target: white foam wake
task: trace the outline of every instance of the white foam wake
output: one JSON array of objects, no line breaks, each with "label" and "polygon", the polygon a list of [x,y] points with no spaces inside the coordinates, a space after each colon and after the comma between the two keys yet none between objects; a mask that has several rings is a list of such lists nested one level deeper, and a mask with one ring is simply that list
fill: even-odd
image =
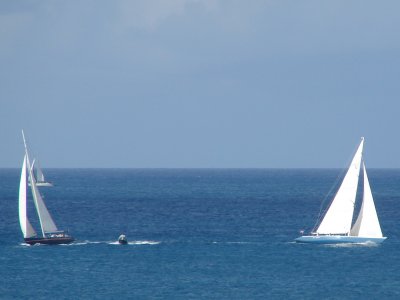
[{"label": "white foam wake", "polygon": [[[162,243],[159,241],[143,240],[140,240],[136,241],[132,241],[128,242],[128,245],[156,245]],[[120,245],[118,241],[111,241],[113,242],[108,242],[108,244],[113,245]]]},{"label": "white foam wake", "polygon": [[217,241],[213,241],[212,244],[258,244],[261,242],[257,242],[241,241],[223,241],[225,242]]},{"label": "white foam wake", "polygon": [[145,240],[143,241],[136,241],[128,242],[128,244],[137,245],[157,245],[161,243],[160,241],[149,241]]},{"label": "white foam wake", "polygon": [[334,248],[344,248],[361,247],[377,247],[381,244],[373,243],[375,242],[366,241],[368,242],[358,243],[348,243],[330,244],[323,245],[326,246]]}]

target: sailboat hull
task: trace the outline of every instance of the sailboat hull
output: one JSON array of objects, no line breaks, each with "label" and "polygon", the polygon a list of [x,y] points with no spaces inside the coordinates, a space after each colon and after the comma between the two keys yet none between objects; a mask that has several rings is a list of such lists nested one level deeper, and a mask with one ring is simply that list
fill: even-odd
[{"label": "sailboat hull", "polygon": [[25,243],[30,244],[28,245],[41,244],[51,245],[64,244],[68,244],[74,241],[75,240],[71,237],[55,237],[53,238],[26,238],[24,239]]},{"label": "sailboat hull", "polygon": [[[53,184],[49,182],[36,182],[36,186],[41,187],[53,187]],[[31,186],[30,182],[28,185]]]},{"label": "sailboat hull", "polygon": [[351,243],[355,244],[372,243],[380,244],[381,243],[387,238],[385,237],[378,238],[370,237],[345,236],[335,235],[313,235],[311,236],[302,236],[298,238],[295,239],[295,242],[302,243],[325,244],[340,244]]}]

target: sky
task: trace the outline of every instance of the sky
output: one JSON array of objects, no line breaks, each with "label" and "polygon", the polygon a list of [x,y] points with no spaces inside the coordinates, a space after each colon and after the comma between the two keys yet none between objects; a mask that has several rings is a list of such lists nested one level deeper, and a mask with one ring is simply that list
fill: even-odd
[{"label": "sky", "polygon": [[107,1],[97,0],[16,0],[0,1],[0,168],[21,167],[24,153],[20,129],[24,129],[31,155],[39,159],[42,167],[91,168],[343,168],[350,162],[361,136],[365,137],[365,161],[367,166],[378,168],[400,168],[399,116],[400,112],[400,30],[400,1],[340,0],[331,1],[307,0],[302,1],[180,0]]}]

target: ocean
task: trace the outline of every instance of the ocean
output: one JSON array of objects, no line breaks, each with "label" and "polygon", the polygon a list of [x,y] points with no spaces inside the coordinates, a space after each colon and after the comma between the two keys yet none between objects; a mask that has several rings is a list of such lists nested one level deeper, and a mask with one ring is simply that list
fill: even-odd
[{"label": "ocean", "polygon": [[[0,299],[272,299],[400,299],[400,241],[399,237],[400,169],[369,169],[369,177],[383,233],[389,238],[381,245],[352,245],[338,246],[299,244],[293,242],[301,230],[310,231],[315,224],[323,203],[328,204],[343,171],[338,169],[44,169],[45,177],[54,183],[54,187],[40,188],[46,204],[58,227],[69,231],[77,240],[69,245],[48,246],[44,245],[28,246],[24,244],[18,221],[18,207],[19,169],[0,169],[0,191],[1,211],[0,234]],[[36,231],[41,231],[31,202],[28,216]],[[128,237],[129,244],[125,246],[116,244],[117,237],[123,233]]]}]

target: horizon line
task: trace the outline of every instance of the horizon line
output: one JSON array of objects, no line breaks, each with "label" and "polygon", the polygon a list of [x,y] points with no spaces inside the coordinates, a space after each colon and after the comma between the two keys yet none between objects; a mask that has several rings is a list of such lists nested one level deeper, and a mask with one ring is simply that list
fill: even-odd
[{"label": "horizon line", "polygon": [[[297,169],[299,170],[304,169],[302,170],[331,169],[335,169],[339,170],[343,169],[347,169],[347,167],[288,167],[41,167],[41,169],[119,169],[123,170],[134,169],[150,169],[157,170],[163,169],[180,170],[189,169],[220,170],[247,170],[252,169],[257,170],[266,170],[268,169],[273,170],[284,169],[293,170]],[[368,169],[400,169],[400,167],[368,167]],[[22,167],[0,167],[0,169],[19,169]]]}]

